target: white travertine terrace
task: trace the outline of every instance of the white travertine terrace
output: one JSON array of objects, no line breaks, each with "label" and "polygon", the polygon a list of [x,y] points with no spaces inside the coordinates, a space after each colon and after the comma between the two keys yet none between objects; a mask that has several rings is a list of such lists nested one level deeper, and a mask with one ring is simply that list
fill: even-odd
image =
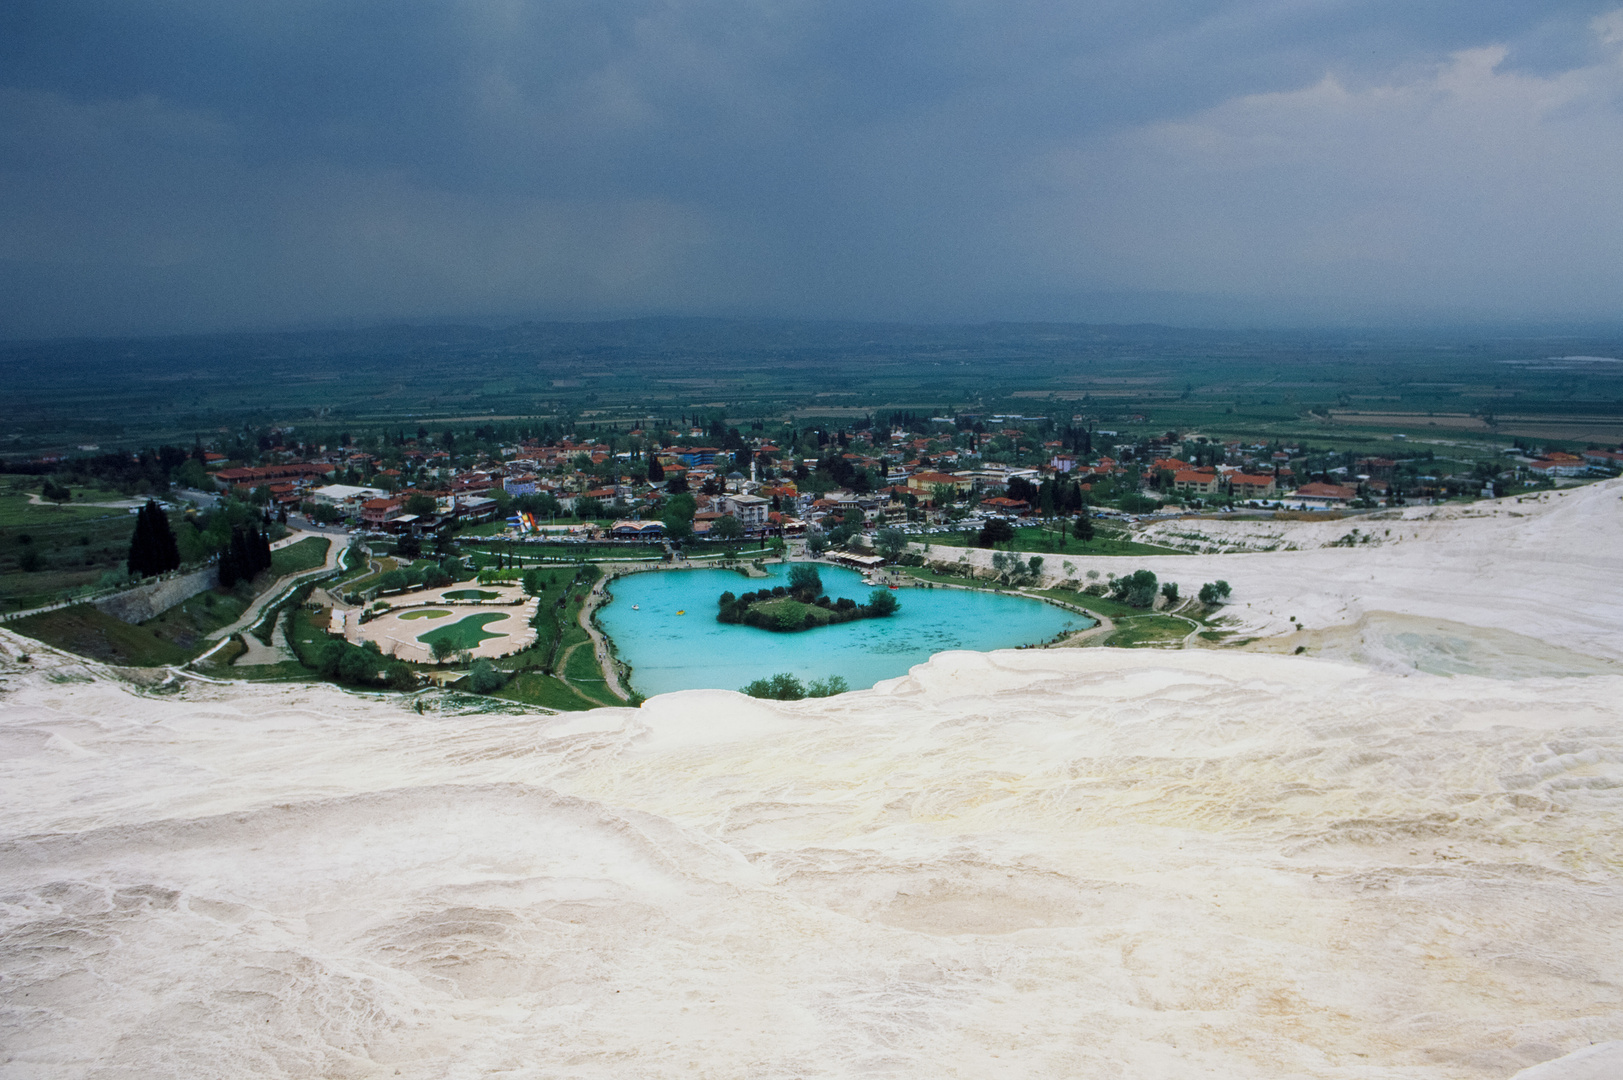
[{"label": "white travertine terrace", "polygon": [[[1226,576],[1265,619],[1295,614],[1321,636],[1378,612],[1415,621],[1374,664],[1232,650],[1051,650],[944,654],[875,690],[780,706],[709,690],[566,716],[413,710],[408,699],[303,685],[246,685],[179,679],[145,689],[1,631],[0,749],[0,1076],[645,1077],[1121,1077],[1510,1078],[1561,1080],[1616,1074],[1623,1015],[1623,677],[1615,673],[1619,486],[1598,484],[1523,517],[1443,522],[1404,544],[1191,560],[1188,583]],[[1448,678],[1402,662],[1431,619],[1480,633],[1504,663]]]}]

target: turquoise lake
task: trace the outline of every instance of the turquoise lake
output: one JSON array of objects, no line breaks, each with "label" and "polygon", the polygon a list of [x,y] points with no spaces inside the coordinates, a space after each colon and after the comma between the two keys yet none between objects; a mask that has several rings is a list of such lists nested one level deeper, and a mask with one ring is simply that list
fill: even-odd
[{"label": "turquoise lake", "polygon": [[[901,675],[938,652],[961,649],[983,651],[1041,643],[1063,633],[1088,628],[1093,620],[1040,601],[1016,596],[942,588],[897,590],[901,606],[896,615],[787,634],[716,621],[717,599],[725,590],[738,594],[787,584],[788,566],[768,566],[769,577],[749,579],[731,570],[708,569],[638,573],[618,578],[609,585],[613,600],[598,611],[598,624],[612,637],[618,655],[632,667],[631,686],[646,696],[686,689],[710,688],[737,689],[756,679],[787,671],[806,681],[839,674],[854,691]],[[824,591],[832,598],[848,597],[864,603],[871,590],[856,572],[820,565]]]}]

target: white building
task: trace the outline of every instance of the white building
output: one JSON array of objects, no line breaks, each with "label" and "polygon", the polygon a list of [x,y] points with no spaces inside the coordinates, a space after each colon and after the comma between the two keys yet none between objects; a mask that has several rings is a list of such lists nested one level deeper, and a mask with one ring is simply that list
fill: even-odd
[{"label": "white building", "polygon": [[727,496],[720,500],[720,508],[723,513],[731,515],[737,519],[746,531],[766,528],[770,500],[754,495],[738,494]]}]

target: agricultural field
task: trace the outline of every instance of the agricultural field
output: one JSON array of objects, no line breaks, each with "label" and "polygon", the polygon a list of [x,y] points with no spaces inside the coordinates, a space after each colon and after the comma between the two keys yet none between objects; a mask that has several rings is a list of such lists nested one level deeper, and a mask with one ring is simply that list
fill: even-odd
[{"label": "agricultural field", "polygon": [[[1508,441],[1514,437],[1608,442],[1623,432],[1623,365],[1576,365],[1561,358],[1623,355],[1623,343],[1611,332],[1522,333],[1219,331],[1072,324],[878,325],[757,320],[654,319],[596,323],[528,323],[502,328],[458,326],[155,339],[22,342],[0,344],[0,370],[9,391],[0,411],[13,455],[70,452],[78,442],[130,448],[166,442],[189,444],[198,431],[296,423],[304,437],[327,442],[347,431],[533,419],[622,425],[699,407],[725,410],[731,417],[844,422],[881,410],[906,409],[925,415],[1003,410],[1068,418],[1076,414],[1129,436],[1169,429],[1256,440],[1334,439],[1342,449],[1369,449],[1405,434],[1411,439]],[[248,361],[263,375],[248,386],[229,374]],[[691,374],[697,366],[706,372],[700,399]]]}]

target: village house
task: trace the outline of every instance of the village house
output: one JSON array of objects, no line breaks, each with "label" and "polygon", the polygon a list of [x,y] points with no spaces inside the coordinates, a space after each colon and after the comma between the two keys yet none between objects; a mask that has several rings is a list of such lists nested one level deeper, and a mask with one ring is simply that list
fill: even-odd
[{"label": "village house", "polygon": [[1270,475],[1256,475],[1237,472],[1228,476],[1227,481],[1234,496],[1238,498],[1259,498],[1271,495],[1276,491],[1277,486],[1274,477]]},{"label": "village house", "polygon": [[1300,487],[1289,497],[1304,507],[1315,506],[1329,507],[1346,505],[1358,497],[1357,489],[1349,486],[1315,482],[1311,482]]},{"label": "village house", "polygon": [[1220,489],[1220,479],[1216,471],[1200,471],[1186,470],[1175,473],[1173,478],[1174,486],[1179,492],[1204,495],[1216,494]]}]

